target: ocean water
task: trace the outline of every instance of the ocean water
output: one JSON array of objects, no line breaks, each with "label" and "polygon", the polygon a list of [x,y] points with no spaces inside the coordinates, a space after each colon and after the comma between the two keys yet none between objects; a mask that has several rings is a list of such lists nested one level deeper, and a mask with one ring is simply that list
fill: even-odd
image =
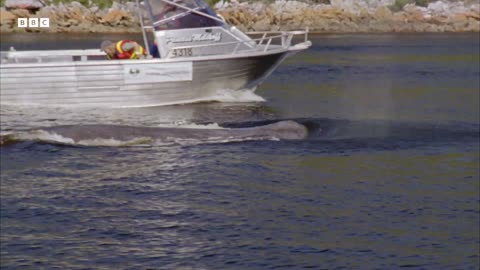
[{"label": "ocean water", "polygon": [[[125,125],[144,127],[184,126],[205,129],[254,127],[285,120],[293,120],[308,127],[308,138],[300,140],[256,140],[209,142],[200,138],[190,143],[157,144],[142,140],[126,144],[105,141],[84,145],[66,143],[53,137],[35,137],[0,147],[0,269],[404,269],[478,269],[480,265],[480,184],[479,180],[480,100],[480,43],[478,34],[383,34],[379,35],[314,35],[312,48],[286,61],[254,92],[221,92],[224,102],[128,109],[57,108],[0,106],[1,134],[16,134],[43,127],[95,124],[104,126]],[[35,36],[36,43],[32,45],[32,35],[2,36],[1,48],[55,48],[62,44],[73,49],[97,46],[105,36],[62,37],[45,35]]]}]

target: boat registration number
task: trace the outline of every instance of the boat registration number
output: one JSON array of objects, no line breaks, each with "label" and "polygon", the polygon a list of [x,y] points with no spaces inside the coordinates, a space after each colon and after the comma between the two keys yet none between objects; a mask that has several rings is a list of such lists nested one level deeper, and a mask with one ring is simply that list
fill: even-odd
[{"label": "boat registration number", "polygon": [[192,56],[193,55],[192,48],[181,48],[177,49],[173,49],[172,55],[175,57],[190,56]]}]

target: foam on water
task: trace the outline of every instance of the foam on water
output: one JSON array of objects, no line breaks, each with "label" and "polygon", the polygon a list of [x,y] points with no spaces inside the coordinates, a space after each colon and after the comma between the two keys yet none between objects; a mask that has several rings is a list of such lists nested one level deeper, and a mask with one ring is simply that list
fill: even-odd
[{"label": "foam on water", "polygon": [[254,92],[256,88],[252,88],[254,89],[247,89],[237,90],[225,89],[219,90],[211,97],[212,101],[227,102],[265,102],[266,100],[262,97],[254,93]]},{"label": "foam on water", "polygon": [[242,137],[210,137],[202,139],[198,139],[176,138],[167,138],[167,140],[155,140],[155,146],[169,146],[174,145],[189,146],[203,144],[217,144],[230,143],[239,142],[256,141],[260,140],[267,141],[279,141],[279,139],[273,136],[263,135],[262,136]]},{"label": "foam on water", "polygon": [[[252,88],[248,88],[236,90],[230,89],[223,89],[217,90],[203,97],[189,100],[182,100],[171,102],[163,102],[129,106],[117,106],[110,104],[102,104],[100,109],[125,108],[142,108],[157,107],[177,105],[191,104],[211,102],[238,103],[266,102],[266,100],[262,97],[254,93],[257,87]],[[2,106],[6,107],[10,110],[18,110],[24,108],[39,110],[44,108],[67,109],[72,109],[99,110],[99,105],[97,104],[60,104],[50,105],[31,103],[19,104],[4,102],[3,101]]]},{"label": "foam on water", "polygon": [[122,108],[140,108],[151,107],[166,106],[186,104],[191,104],[209,102],[239,103],[262,102],[267,101],[262,97],[254,93],[256,89],[256,87],[249,89],[232,90],[234,89],[221,89],[216,91],[210,95],[200,98],[196,99],[186,100],[176,102],[160,103],[147,105],[135,106],[122,106]]},{"label": "foam on water", "polygon": [[12,134],[13,138],[17,139],[19,141],[40,141],[57,143],[64,144],[75,144],[75,141],[73,139],[65,137],[56,133],[49,132],[42,130],[32,130],[34,131],[25,132],[21,132],[17,134]]},{"label": "foam on water", "polygon": [[121,146],[146,145],[151,145],[156,141],[149,137],[140,137],[129,140],[124,141],[118,140],[112,138],[108,139],[104,138],[100,138],[83,140],[76,141],[71,138],[65,137],[54,132],[50,132],[43,130],[35,130],[27,132],[11,133],[1,135],[0,146],[5,145],[13,144],[18,142],[27,141],[33,141],[49,143],[54,144],[69,145],[88,146],[108,146],[117,147]]},{"label": "foam on water", "polygon": [[178,121],[171,124],[162,124],[157,127],[177,128],[199,129],[224,129],[226,128],[222,127],[217,123],[204,124],[200,124],[190,123],[182,121]]}]

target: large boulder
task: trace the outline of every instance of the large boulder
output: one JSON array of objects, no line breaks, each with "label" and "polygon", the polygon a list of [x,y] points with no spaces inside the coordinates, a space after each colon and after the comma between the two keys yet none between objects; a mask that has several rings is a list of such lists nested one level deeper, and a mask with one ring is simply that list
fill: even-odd
[{"label": "large boulder", "polygon": [[9,11],[11,12],[11,13],[16,16],[20,18],[27,18],[31,17],[31,15],[29,11],[25,9],[14,9]]},{"label": "large boulder", "polygon": [[6,8],[0,8],[0,25],[14,25],[17,17],[16,15],[6,10],[4,9]]},{"label": "large boulder", "polygon": [[6,9],[2,7],[1,9],[0,7],[0,33],[9,33],[13,32],[15,28],[19,28],[20,27],[16,27],[16,20],[17,16],[10,12],[5,10]]},{"label": "large boulder", "polygon": [[33,10],[37,10],[43,7],[44,6],[42,2],[39,0],[6,0],[5,5],[6,8],[9,9],[22,9]]},{"label": "large boulder", "polygon": [[271,29],[270,20],[268,18],[264,18],[264,19],[256,21],[252,26],[252,30],[257,31],[267,31]]},{"label": "large boulder", "polygon": [[392,14],[391,10],[386,7],[380,7],[376,9],[373,14],[374,18],[379,21],[388,21],[392,20]]},{"label": "large boulder", "polygon": [[123,25],[129,22],[131,18],[129,14],[121,9],[111,8],[108,13],[103,16],[102,17],[99,21],[103,24],[110,25],[110,26]]}]

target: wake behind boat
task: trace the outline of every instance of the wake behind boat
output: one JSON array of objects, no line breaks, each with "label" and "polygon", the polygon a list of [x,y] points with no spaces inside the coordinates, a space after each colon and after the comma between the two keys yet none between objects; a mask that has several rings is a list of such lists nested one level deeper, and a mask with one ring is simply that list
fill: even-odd
[{"label": "wake behind boat", "polygon": [[[0,103],[5,104],[76,105],[107,107],[138,107],[186,103],[205,100],[222,90],[252,89],[263,81],[287,57],[311,46],[311,42],[307,40],[308,31],[272,32],[256,33],[258,38],[254,39],[228,24],[201,0],[145,0],[142,5],[136,0],[143,34],[144,45],[150,55],[149,49],[152,45],[152,39],[158,48],[159,58],[123,60],[108,60],[105,53],[99,49],[71,50],[17,51],[13,50],[1,52],[0,79]],[[302,35],[304,40],[294,45],[292,41],[295,35]],[[144,22],[144,12],[148,20]]]}]

